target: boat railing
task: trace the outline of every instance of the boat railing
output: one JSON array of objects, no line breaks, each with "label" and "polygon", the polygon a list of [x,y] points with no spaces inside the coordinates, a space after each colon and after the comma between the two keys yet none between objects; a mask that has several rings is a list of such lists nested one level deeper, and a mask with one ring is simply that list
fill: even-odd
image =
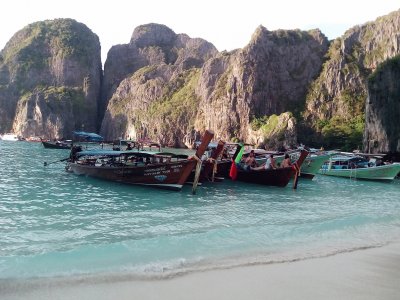
[{"label": "boat railing", "polygon": [[98,151],[88,152],[84,151],[77,154],[76,163],[81,164],[88,165],[92,165],[98,167],[106,166],[110,167],[141,166],[149,165],[175,163],[179,161],[189,159],[188,155],[170,153],[166,152],[159,153],[137,152],[124,151],[120,152],[106,151]]}]

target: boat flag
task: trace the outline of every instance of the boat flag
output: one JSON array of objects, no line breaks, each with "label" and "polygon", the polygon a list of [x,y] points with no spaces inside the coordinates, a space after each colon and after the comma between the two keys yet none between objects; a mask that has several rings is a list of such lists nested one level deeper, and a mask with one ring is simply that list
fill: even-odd
[{"label": "boat flag", "polygon": [[232,162],[229,175],[230,176],[232,180],[236,180],[237,174],[237,167],[235,162],[232,158]]},{"label": "boat flag", "polygon": [[241,160],[244,150],[244,146],[243,144],[239,144],[239,145],[241,148],[239,152],[236,157],[237,158],[232,159],[232,162],[230,170],[230,174],[229,174],[232,180],[236,180],[237,174],[237,168],[236,163],[239,163]]}]

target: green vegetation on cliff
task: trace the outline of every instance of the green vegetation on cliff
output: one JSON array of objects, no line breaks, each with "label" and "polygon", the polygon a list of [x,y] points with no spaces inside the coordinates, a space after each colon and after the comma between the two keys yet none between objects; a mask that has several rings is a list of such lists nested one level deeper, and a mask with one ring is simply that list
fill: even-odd
[{"label": "green vegetation on cliff", "polygon": [[[386,61],[379,65],[375,71],[368,78],[368,86],[371,87],[375,84],[378,79],[379,76],[382,76],[385,71],[389,69],[396,70],[400,70],[400,55],[398,55],[390,59],[386,60]],[[400,99],[400,95],[398,95],[399,100]]]},{"label": "green vegetation on cliff", "polygon": [[332,41],[327,54],[327,60],[320,75],[312,84],[307,97],[306,111],[304,112],[305,128],[308,127],[309,131],[304,137],[305,141],[321,141],[329,146],[350,150],[361,147],[364,124],[364,118],[367,96],[367,81],[371,82],[370,74],[383,63],[386,59],[398,54],[398,40],[400,33],[399,21],[400,10],[379,18],[375,21],[351,28],[341,37]]},{"label": "green vegetation on cliff", "polygon": [[70,102],[75,113],[81,113],[87,109],[85,102],[85,97],[84,93],[81,88],[77,88],[62,86],[39,86],[32,91],[25,92],[21,97],[19,101],[26,102],[36,94],[42,95],[44,100],[47,104],[50,109],[55,109],[60,106],[60,102]]},{"label": "green vegetation on cliff", "polygon": [[[368,78],[369,102],[367,113],[366,136],[365,143],[366,149],[377,152],[399,151],[400,147],[400,124],[398,121],[400,117],[400,55],[388,60],[381,64],[373,74]],[[379,122],[381,132],[376,129],[376,122]],[[371,145],[370,141],[374,141],[373,146]]]},{"label": "green vegetation on cliff", "polygon": [[149,120],[160,119],[165,120],[164,124],[160,124],[161,127],[180,124],[181,125],[186,125],[189,130],[193,129],[198,106],[199,99],[195,92],[196,87],[199,79],[200,73],[200,69],[191,69],[182,73],[176,78],[170,82],[164,88],[164,94],[162,99],[153,103],[149,108]]},{"label": "green vegetation on cliff", "polygon": [[261,134],[263,138],[263,143],[269,148],[276,148],[281,141],[282,143],[285,139],[285,133],[288,129],[288,123],[291,118],[293,118],[293,114],[289,112],[286,112],[279,115],[280,116],[273,114],[269,116],[263,116],[258,118],[254,118],[251,122],[251,128],[255,131],[260,130]]},{"label": "green vegetation on cliff", "polygon": [[351,120],[345,120],[339,117],[334,117],[329,120],[321,121],[319,124],[323,138],[322,143],[326,148],[330,149],[335,148],[339,148],[344,151],[351,151],[355,149],[362,149],[362,140],[365,120],[363,115],[355,118]]},{"label": "green vegetation on cliff", "polygon": [[[315,107],[317,111],[307,112],[315,117],[310,119],[308,125],[314,130],[314,134],[305,135],[300,138],[305,142],[315,146],[320,146],[314,144],[316,139],[327,148],[339,148],[343,150],[348,151],[361,148],[365,119],[365,102],[367,97],[365,86],[359,86],[353,82],[365,82],[368,72],[362,64],[363,50],[362,46],[357,42],[353,43],[351,49],[346,49],[346,53],[343,53],[342,45],[343,40],[340,37],[331,43],[327,56],[327,60],[323,66],[323,70],[320,75],[310,86],[306,99],[306,103],[319,102]],[[337,81],[339,77],[343,87],[339,88]]]},{"label": "green vegetation on cliff", "polygon": [[89,66],[91,60],[90,56],[97,52],[98,38],[86,26],[71,19],[57,19],[32,23],[16,33],[6,46],[2,52],[3,59],[3,63],[9,64],[12,70],[16,68],[21,71],[25,72],[33,68],[40,70],[49,65],[49,60],[52,56],[64,59],[69,57],[74,59],[85,66]]}]

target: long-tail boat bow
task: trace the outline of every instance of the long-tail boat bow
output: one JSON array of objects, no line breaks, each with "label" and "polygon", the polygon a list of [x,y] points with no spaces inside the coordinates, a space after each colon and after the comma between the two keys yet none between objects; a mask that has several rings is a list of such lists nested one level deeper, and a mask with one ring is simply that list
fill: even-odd
[{"label": "long-tail boat bow", "polygon": [[293,186],[293,189],[297,189],[298,179],[299,175],[300,177],[300,172],[301,166],[308,155],[309,153],[308,151],[303,149],[300,154],[299,158],[297,160],[292,166],[295,171]]},{"label": "long-tail boat bow", "polygon": [[[194,156],[192,159],[197,161],[197,165],[201,164],[201,158],[214,136],[213,132],[209,130],[206,130],[202,139],[200,146],[198,147]],[[178,183],[179,184],[184,184],[192,171],[194,166],[192,165],[187,165],[185,169],[182,173],[181,177]],[[192,192],[195,193],[199,179],[200,171],[195,173],[195,178],[193,184],[193,188]]]}]

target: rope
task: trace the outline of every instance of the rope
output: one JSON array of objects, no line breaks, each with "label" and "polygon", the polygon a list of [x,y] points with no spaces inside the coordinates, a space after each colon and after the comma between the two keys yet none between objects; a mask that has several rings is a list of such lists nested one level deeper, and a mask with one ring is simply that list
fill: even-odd
[{"label": "rope", "polygon": [[217,160],[213,158],[209,158],[208,161],[209,163],[213,164],[212,176],[211,180],[212,180],[213,183],[215,179],[215,175],[217,172]]},{"label": "rope", "polygon": [[199,179],[201,170],[202,163],[201,159],[194,155],[193,157],[197,162],[196,167],[194,180],[192,190],[192,194],[195,194]]}]

